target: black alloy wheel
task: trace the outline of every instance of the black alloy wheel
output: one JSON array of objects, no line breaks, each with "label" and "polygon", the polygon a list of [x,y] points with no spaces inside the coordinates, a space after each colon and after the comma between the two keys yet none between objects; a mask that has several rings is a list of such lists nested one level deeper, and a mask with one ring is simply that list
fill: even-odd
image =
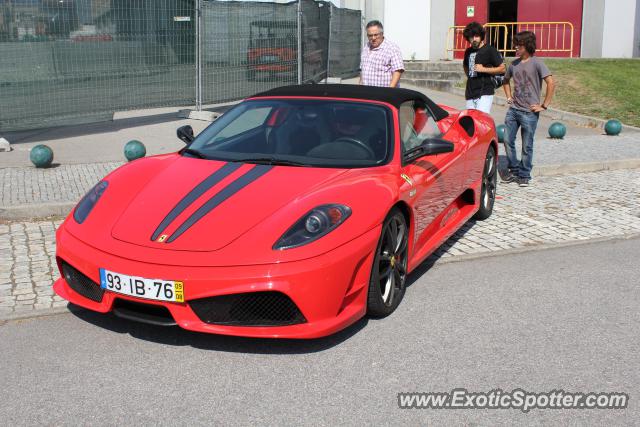
[{"label": "black alloy wheel", "polygon": [[368,303],[367,312],[370,317],[385,317],[392,313],[400,303],[404,295],[408,261],[408,227],[405,217],[398,208],[393,208],[383,223],[382,232],[376,250],[371,273],[368,294]]},{"label": "black alloy wheel", "polygon": [[490,145],[485,159],[482,178],[482,184],[480,196],[480,208],[474,216],[475,219],[482,220],[489,218],[492,213],[496,197],[498,168],[497,165],[497,157],[493,145]]}]

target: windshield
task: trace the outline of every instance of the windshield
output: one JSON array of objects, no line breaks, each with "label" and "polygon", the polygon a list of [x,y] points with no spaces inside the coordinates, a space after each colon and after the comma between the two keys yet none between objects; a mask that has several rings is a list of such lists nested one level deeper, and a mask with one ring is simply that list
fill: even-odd
[{"label": "windshield", "polygon": [[253,100],[243,102],[223,115],[200,134],[190,145],[184,155],[197,155],[204,158],[228,161],[240,161],[252,163],[287,164],[297,166],[333,167],[348,168],[377,166],[387,162],[391,154],[390,127],[390,112],[383,106],[344,101],[304,100]]}]

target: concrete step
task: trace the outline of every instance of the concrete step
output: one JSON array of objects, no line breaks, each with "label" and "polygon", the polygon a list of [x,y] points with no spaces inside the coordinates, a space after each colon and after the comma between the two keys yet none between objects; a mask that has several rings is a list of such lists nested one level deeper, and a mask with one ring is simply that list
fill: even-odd
[{"label": "concrete step", "polygon": [[464,70],[460,69],[455,71],[435,71],[413,70],[406,70],[404,73],[403,78],[417,79],[436,80],[446,80],[459,81],[464,80],[465,76],[463,71]]},{"label": "concrete step", "polygon": [[412,70],[435,71],[457,71],[462,70],[462,61],[456,60],[451,61],[404,61],[405,71]]},{"label": "concrete step", "polygon": [[405,78],[403,77],[400,82],[401,86],[404,85],[409,85],[421,88],[427,88],[440,91],[447,92],[455,86],[455,82],[450,80],[437,80],[417,79]]}]

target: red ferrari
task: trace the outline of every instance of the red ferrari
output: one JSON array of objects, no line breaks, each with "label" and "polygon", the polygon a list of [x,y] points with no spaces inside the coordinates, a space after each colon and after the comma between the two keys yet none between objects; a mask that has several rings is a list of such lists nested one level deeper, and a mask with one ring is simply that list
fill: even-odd
[{"label": "red ferrari", "polygon": [[194,331],[252,337],[313,338],[334,333],[365,316],[384,317],[395,311],[404,296],[406,276],[471,217],[483,219],[491,215],[496,194],[497,144],[494,122],[489,116],[476,110],[458,111],[439,106],[417,91],[349,85],[302,85],[277,88],[246,99],[219,118],[195,138],[189,125],[178,129],[178,136],[188,144],[180,152],[135,160],[110,173],[85,195],[57,231],[57,261],[62,276],[54,285],[55,292],[72,303],[91,310],[158,325],[176,325]]}]

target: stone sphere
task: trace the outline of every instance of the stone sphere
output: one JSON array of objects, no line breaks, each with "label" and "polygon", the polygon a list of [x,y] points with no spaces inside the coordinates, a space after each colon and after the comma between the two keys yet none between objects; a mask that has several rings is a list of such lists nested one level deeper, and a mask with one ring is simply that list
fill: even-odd
[{"label": "stone sphere", "polygon": [[620,133],[622,129],[622,125],[620,121],[615,119],[612,119],[607,121],[604,128],[607,135],[611,135],[614,136],[619,134]]},{"label": "stone sphere", "polygon": [[125,144],[124,150],[124,154],[127,160],[130,161],[140,158],[144,157],[146,154],[146,149],[143,143],[137,140],[131,140]]},{"label": "stone sphere", "polygon": [[30,152],[30,159],[33,164],[38,168],[45,168],[50,166],[53,160],[53,151],[49,146],[40,144],[32,148]]},{"label": "stone sphere", "polygon": [[549,136],[554,139],[562,139],[566,134],[566,127],[563,123],[555,122],[550,125],[549,130]]},{"label": "stone sphere", "polygon": [[496,127],[496,131],[498,139],[498,140],[500,143],[504,143],[505,139],[505,135],[506,127],[504,124],[501,124]]}]

